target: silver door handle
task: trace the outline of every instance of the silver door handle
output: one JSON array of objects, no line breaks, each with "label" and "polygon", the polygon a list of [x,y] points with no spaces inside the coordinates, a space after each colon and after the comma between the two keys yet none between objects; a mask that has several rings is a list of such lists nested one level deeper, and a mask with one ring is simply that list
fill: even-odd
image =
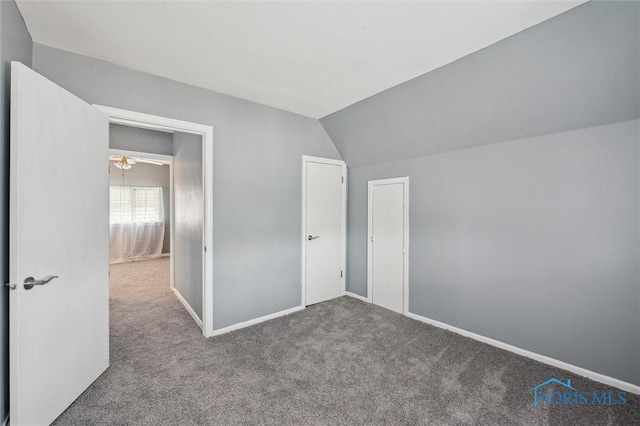
[{"label": "silver door handle", "polygon": [[308,235],[307,240],[310,241],[314,240],[320,237],[318,236],[316,236]]},{"label": "silver door handle", "polygon": [[35,286],[41,285],[45,285],[46,284],[52,280],[58,278],[58,276],[50,275],[51,276],[47,276],[40,280],[37,280],[32,277],[29,277],[25,278],[24,283],[24,287],[27,291],[31,289]]}]

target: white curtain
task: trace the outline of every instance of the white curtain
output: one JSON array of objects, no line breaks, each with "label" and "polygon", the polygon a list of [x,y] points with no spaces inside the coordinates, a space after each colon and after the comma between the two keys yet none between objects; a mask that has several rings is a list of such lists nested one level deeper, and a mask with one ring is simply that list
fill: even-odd
[{"label": "white curtain", "polygon": [[164,237],[164,207],[162,191],[160,187],[117,186],[113,184],[110,188],[110,263],[119,263],[156,258],[161,256]]}]

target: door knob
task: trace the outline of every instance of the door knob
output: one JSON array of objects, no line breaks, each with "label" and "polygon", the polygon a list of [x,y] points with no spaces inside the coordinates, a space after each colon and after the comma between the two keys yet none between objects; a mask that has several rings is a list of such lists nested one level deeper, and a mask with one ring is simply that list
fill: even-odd
[{"label": "door knob", "polygon": [[51,281],[52,280],[58,278],[58,276],[50,275],[51,276],[47,276],[40,280],[37,280],[32,277],[29,277],[25,278],[24,282],[24,286],[25,290],[29,290],[38,285],[44,285]]},{"label": "door knob", "polygon": [[318,236],[316,236],[308,235],[307,240],[310,241],[314,240],[320,237]]}]

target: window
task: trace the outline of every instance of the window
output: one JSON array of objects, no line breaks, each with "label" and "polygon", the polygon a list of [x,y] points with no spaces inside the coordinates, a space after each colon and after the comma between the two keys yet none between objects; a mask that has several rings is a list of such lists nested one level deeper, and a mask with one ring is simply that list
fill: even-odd
[{"label": "window", "polygon": [[110,188],[110,224],[116,224],[139,223],[153,223],[164,222],[164,211],[162,187],[154,187],[121,186],[112,185]]}]

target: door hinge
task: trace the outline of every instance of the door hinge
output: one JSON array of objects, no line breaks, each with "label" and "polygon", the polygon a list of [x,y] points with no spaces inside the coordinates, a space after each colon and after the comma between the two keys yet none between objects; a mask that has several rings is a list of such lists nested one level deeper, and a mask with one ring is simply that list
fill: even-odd
[{"label": "door hinge", "polygon": [[344,176],[341,177],[341,182],[344,183]]},{"label": "door hinge", "polygon": [[207,248],[205,245],[204,247],[204,251],[206,254],[207,250]]},{"label": "door hinge", "polygon": [[343,278],[343,270],[341,270],[340,275],[341,278]]}]

